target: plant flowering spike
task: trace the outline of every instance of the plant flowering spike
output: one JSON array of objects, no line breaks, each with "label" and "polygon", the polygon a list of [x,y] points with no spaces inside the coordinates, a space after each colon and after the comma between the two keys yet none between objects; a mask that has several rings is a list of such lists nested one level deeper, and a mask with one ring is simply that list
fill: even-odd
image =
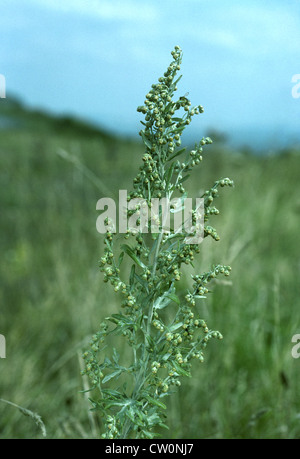
[{"label": "plant flowering spike", "polygon": [[[208,224],[210,216],[220,213],[213,204],[221,187],[234,185],[228,177],[217,181],[202,197],[195,210],[190,205],[187,216],[183,216],[187,201],[185,185],[193,169],[202,163],[203,149],[213,141],[203,137],[191,152],[181,147],[181,135],[194,116],[204,112],[202,105],[192,106],[187,94],[174,98],[181,76],[177,76],[182,60],[182,50],[177,45],[171,53],[172,60],[164,74],[150,89],[143,104],[136,109],[145,116],[140,133],[144,147],[144,152],[139,170],[133,181],[133,190],[128,193],[126,210],[127,216],[133,225],[126,229],[122,218],[122,231],[108,230],[104,237],[104,253],[100,260],[100,268],[104,276],[104,281],[111,284],[115,292],[121,293],[122,297],[120,312],[105,318],[98,332],[92,337],[89,349],[84,352],[85,368],[82,373],[89,377],[93,397],[91,401],[93,409],[101,413],[103,438],[155,438],[158,427],[166,427],[166,406],[163,400],[180,386],[182,378],[192,376],[192,361],[204,362],[204,350],[211,338],[222,339],[221,332],[209,329],[205,320],[199,316],[195,305],[209,294],[208,283],[219,275],[229,276],[231,266],[219,265],[213,266],[208,272],[193,275],[190,290],[182,293],[179,282],[185,265],[193,265],[194,258],[200,252],[198,231],[202,226],[203,238],[210,236],[217,241],[219,237],[215,229]],[[114,349],[107,355],[109,348],[104,344],[107,339],[115,341],[124,340],[120,354]],[[121,266],[126,259],[129,265],[126,276],[121,274]],[[124,358],[126,346],[130,351]],[[182,216],[185,224],[178,224]],[[99,222],[105,225],[109,219]]]}]

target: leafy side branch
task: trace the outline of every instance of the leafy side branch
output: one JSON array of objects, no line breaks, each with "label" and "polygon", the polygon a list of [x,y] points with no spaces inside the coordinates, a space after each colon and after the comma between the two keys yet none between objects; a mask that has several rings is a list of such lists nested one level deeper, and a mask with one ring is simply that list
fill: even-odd
[{"label": "leafy side branch", "polygon": [[[174,98],[180,77],[176,77],[182,60],[182,51],[177,45],[172,53],[172,61],[163,76],[151,88],[147,95],[143,106],[137,108],[145,116],[140,133],[145,149],[139,171],[133,182],[133,189],[127,197],[131,203],[137,198],[137,205],[128,209],[127,218],[135,218],[136,224],[140,226],[140,231],[128,230],[120,244],[120,237],[113,232],[107,219],[104,254],[100,261],[100,268],[104,275],[104,281],[111,284],[115,292],[120,292],[123,298],[121,311],[106,318],[101,325],[100,329],[92,338],[89,349],[83,355],[86,365],[83,373],[89,376],[91,384],[91,403],[94,410],[100,411],[104,438],[154,438],[159,427],[166,427],[166,406],[163,400],[180,386],[182,377],[191,377],[192,361],[203,362],[205,349],[211,338],[222,339],[221,332],[210,330],[205,320],[198,316],[196,303],[207,296],[209,282],[218,275],[228,276],[232,268],[222,265],[213,266],[208,272],[193,275],[191,289],[183,293],[178,286],[184,265],[193,265],[194,258],[200,251],[199,244],[186,243],[187,231],[165,231],[166,216],[160,207],[155,217],[146,219],[142,217],[151,213],[154,198],[170,200],[176,196],[182,204],[187,196],[184,185],[192,170],[201,163],[203,148],[212,142],[210,138],[202,138],[191,152],[181,147],[181,135],[194,116],[204,112],[201,105],[193,107],[186,96]],[[204,201],[204,238],[209,236],[218,241],[219,237],[215,229],[208,224],[210,216],[220,213],[214,204],[221,187],[234,185],[230,179],[225,178],[215,182],[202,197]],[[124,340],[122,347],[131,350],[125,365],[121,360],[120,354],[115,347],[107,356],[112,344],[120,340]],[[127,278],[121,274],[124,257],[130,261],[131,268]],[[191,217],[196,229],[196,212],[191,210]],[[153,222],[156,229],[153,233]]]}]

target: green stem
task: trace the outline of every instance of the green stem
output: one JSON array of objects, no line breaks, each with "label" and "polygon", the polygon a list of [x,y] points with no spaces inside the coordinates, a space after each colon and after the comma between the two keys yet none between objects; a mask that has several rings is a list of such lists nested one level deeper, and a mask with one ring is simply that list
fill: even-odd
[{"label": "green stem", "polygon": [[[155,300],[151,300],[148,312],[146,329],[144,345],[141,358],[141,366],[136,382],[135,386],[132,393],[132,399],[137,400],[140,391],[144,385],[147,378],[147,368],[149,360],[149,355],[146,350],[147,342],[147,336],[149,336],[151,332],[151,326],[153,314],[153,308]],[[154,257],[153,261],[152,274],[152,279],[154,279],[157,265],[158,257],[163,236],[163,232],[161,231],[158,236],[157,240],[155,241],[156,245]],[[133,422],[127,419],[124,425],[123,432],[120,438],[126,439],[132,428]],[[165,214],[162,229],[164,225],[167,217]]]}]

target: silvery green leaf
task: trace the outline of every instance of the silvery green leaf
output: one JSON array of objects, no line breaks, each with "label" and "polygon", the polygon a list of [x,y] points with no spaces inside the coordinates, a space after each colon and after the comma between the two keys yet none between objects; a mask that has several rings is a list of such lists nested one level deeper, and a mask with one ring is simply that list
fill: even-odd
[{"label": "silvery green leaf", "polygon": [[145,398],[152,404],[153,404],[163,409],[166,409],[166,405],[160,401],[154,398],[149,395],[148,394]]},{"label": "silvery green leaf", "polygon": [[167,297],[177,304],[180,305],[180,301],[178,297],[175,293],[171,293],[167,295]]},{"label": "silvery green leaf", "polygon": [[118,376],[122,373],[122,369],[120,369],[118,370],[113,372],[103,378],[102,382],[103,384],[114,378]]},{"label": "silvery green leaf", "polygon": [[166,353],[162,358],[163,361],[167,361],[172,354],[170,353]]},{"label": "silvery green leaf", "polygon": [[141,131],[141,136],[145,145],[150,149],[152,148],[152,144],[151,143],[146,137],[144,131]]},{"label": "silvery green leaf", "polygon": [[183,153],[186,149],[187,148],[183,148],[181,149],[173,154],[173,155],[168,158],[168,161],[170,161],[174,159],[176,157]]},{"label": "silvery green leaf", "polygon": [[129,282],[130,286],[132,286],[134,281],[135,271],[135,264],[133,264],[131,268],[130,276],[129,278]]},{"label": "silvery green leaf", "polygon": [[188,377],[191,377],[191,374],[187,371],[182,368],[176,361],[172,361],[174,362],[172,363],[175,368],[177,373]]},{"label": "silvery green leaf", "polygon": [[119,268],[123,260],[124,256],[124,252],[122,251],[119,256],[118,263]]},{"label": "silvery green leaf", "polygon": [[135,263],[139,265],[141,268],[146,269],[148,268],[144,265],[144,264],[137,256],[134,252],[132,248],[126,244],[123,244],[121,247],[121,249],[131,257]]},{"label": "silvery green leaf", "polygon": [[183,323],[184,322],[180,322],[173,324],[169,329],[170,332],[172,332],[176,330],[181,327],[182,327]]},{"label": "silvery green leaf", "polygon": [[149,292],[148,285],[149,284],[138,275],[136,274],[135,273],[134,277],[142,286],[144,289],[145,290],[148,292]]}]

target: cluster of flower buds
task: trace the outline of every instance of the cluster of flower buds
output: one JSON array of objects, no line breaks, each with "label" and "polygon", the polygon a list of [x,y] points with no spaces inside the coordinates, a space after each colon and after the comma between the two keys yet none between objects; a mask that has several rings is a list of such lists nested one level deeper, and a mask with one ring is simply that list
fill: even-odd
[{"label": "cluster of flower buds", "polygon": [[[173,60],[168,67],[163,77],[160,77],[157,84],[153,84],[150,90],[147,94],[143,106],[138,106],[137,111],[145,115],[144,129],[139,131],[146,148],[146,152],[143,158],[144,163],[141,167],[138,175],[134,180],[134,186],[138,193],[144,195],[148,195],[150,191],[152,197],[161,197],[166,188],[166,179],[162,163],[170,159],[174,153],[177,147],[181,146],[181,135],[186,126],[190,123],[193,116],[204,112],[204,108],[200,105],[192,107],[189,99],[185,96],[181,96],[177,101],[173,101],[173,97],[174,93],[177,89],[177,83],[181,77],[175,79],[182,60],[182,51],[177,45],[172,53]],[[197,164],[202,160],[201,154],[202,150],[201,146],[211,142],[209,138],[201,140],[200,144],[191,154],[189,164],[177,164],[177,172],[179,167],[184,171]],[[175,185],[182,194],[185,191],[180,181]],[[183,110],[183,116],[179,117],[174,116],[177,110]]]},{"label": "cluster of flower buds", "polygon": [[227,186],[232,187],[234,186],[234,182],[230,179],[229,178],[225,178],[220,180],[216,181],[211,189],[206,191],[203,195],[205,207],[205,221],[208,221],[210,215],[215,215],[219,214],[219,212],[217,208],[211,205],[216,197],[218,197],[218,188]]},{"label": "cluster of flower buds", "polygon": [[106,426],[106,433],[102,435],[102,438],[105,439],[111,439],[116,438],[119,432],[118,427],[119,427],[118,423],[119,424],[115,417],[110,415],[107,415],[105,422]]},{"label": "cluster of flower buds", "polygon": [[206,287],[206,285],[218,275],[221,274],[228,276],[230,275],[231,268],[230,266],[220,265],[220,264],[212,268],[212,270],[200,275],[192,275],[192,279],[194,280],[193,289],[194,287],[194,295],[204,295],[209,292],[208,291]]}]

